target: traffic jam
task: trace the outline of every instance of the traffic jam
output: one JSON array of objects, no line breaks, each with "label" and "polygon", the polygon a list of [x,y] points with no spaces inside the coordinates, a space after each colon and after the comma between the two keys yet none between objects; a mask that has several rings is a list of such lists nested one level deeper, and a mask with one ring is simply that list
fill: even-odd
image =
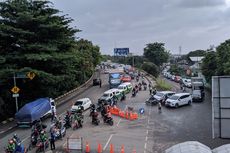
[{"label": "traffic jam", "polygon": [[[125,101],[128,94],[130,93],[134,99],[137,94],[139,90],[147,90],[147,83],[149,88],[153,88],[151,84],[144,78],[144,74],[140,72],[136,71],[135,72],[131,66],[126,66],[118,64],[113,65],[102,65],[106,68],[101,71],[107,76],[108,74],[109,86],[110,89],[105,91],[99,98],[97,103],[93,103],[91,99],[87,97],[81,98],[72,103],[72,106],[60,115],[57,114],[56,102],[51,98],[40,98],[28,103],[21,108],[15,115],[16,120],[18,128],[31,128],[30,140],[29,145],[23,145],[23,142],[20,138],[16,133],[8,140],[8,144],[4,147],[5,151],[9,153],[16,152],[43,152],[49,150],[51,147],[51,150],[55,150],[55,141],[62,140],[66,136],[67,130],[72,130],[74,131],[81,128],[84,128],[84,118],[86,118],[84,114],[89,111],[89,115],[91,119],[91,124],[97,126],[102,124],[99,118],[99,114],[102,118],[102,122],[110,126],[114,126],[114,120],[112,115],[116,115],[128,119],[133,120],[138,118],[138,114],[129,107],[129,114],[126,112],[118,108],[118,102]],[[94,78],[93,81],[93,86],[101,86],[102,80],[99,78]]]}]

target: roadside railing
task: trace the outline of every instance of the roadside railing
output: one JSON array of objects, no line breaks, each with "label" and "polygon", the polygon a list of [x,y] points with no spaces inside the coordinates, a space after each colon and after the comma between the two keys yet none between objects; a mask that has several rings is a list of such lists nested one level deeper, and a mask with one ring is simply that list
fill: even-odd
[{"label": "roadside railing", "polygon": [[58,106],[75,97],[86,90],[88,87],[92,86],[92,81],[95,75],[95,73],[93,73],[91,77],[84,83],[78,87],[72,90],[71,90],[64,94],[54,99],[56,101],[56,105]]}]

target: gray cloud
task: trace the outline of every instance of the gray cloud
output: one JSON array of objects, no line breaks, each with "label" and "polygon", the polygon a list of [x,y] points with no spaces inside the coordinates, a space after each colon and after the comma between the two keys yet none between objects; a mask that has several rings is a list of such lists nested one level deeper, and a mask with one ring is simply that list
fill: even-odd
[{"label": "gray cloud", "polygon": [[229,7],[224,0],[97,0],[70,0],[66,1],[60,0],[53,0],[54,6],[61,10],[75,20],[71,25],[77,27],[83,31],[76,36],[88,39],[100,46],[102,52],[112,54],[113,48],[116,47],[129,47],[131,52],[142,55],[144,46],[148,43],[157,41],[165,43],[167,48],[173,53],[178,53],[178,46],[181,45],[184,53],[197,49],[207,49],[212,44],[217,45],[230,37],[229,19],[230,15],[230,11]]},{"label": "gray cloud", "polygon": [[168,3],[165,5],[172,6],[177,6],[187,8],[196,8],[209,7],[213,7],[222,6],[226,4],[226,1],[224,0],[168,0]]}]

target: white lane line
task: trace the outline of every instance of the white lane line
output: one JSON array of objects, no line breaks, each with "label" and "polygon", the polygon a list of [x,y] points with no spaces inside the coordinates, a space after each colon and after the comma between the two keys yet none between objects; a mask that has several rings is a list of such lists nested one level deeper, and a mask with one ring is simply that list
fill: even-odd
[{"label": "white lane line", "polygon": [[148,136],[148,132],[149,132],[147,129],[146,133]]},{"label": "white lane line", "polygon": [[148,137],[146,135],[145,141],[148,141]]},{"label": "white lane line", "polygon": [[150,123],[150,119],[148,117],[148,125]]},{"label": "white lane line", "polygon": [[26,137],[26,138],[22,140],[22,142],[26,141],[29,137],[30,139],[30,136]]},{"label": "white lane line", "polygon": [[5,132],[6,131],[1,131],[0,134]]},{"label": "white lane line", "polygon": [[145,149],[144,152],[145,153],[146,153]]},{"label": "white lane line", "polygon": [[149,111],[149,117],[151,115],[151,111]]},{"label": "white lane line", "polygon": [[8,130],[12,129],[14,127],[9,127]]},{"label": "white lane line", "polygon": [[121,121],[121,118],[120,118],[116,126],[118,127]]},{"label": "white lane line", "polygon": [[147,143],[145,143],[144,147],[145,151],[147,147]]},{"label": "white lane line", "polygon": [[111,134],[103,149],[104,150],[105,150],[109,143],[112,138],[113,134]]}]

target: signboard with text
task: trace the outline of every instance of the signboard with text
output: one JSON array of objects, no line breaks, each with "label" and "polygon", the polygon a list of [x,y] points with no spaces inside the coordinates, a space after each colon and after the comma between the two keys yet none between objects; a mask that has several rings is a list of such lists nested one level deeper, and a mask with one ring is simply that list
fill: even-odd
[{"label": "signboard with text", "polygon": [[128,56],[129,52],[129,48],[114,48],[114,56]]}]

